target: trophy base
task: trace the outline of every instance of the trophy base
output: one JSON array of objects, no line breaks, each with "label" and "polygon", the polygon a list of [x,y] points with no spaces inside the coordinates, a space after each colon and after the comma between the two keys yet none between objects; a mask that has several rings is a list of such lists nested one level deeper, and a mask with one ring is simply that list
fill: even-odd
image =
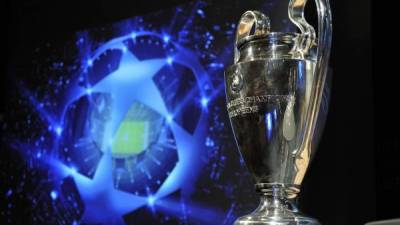
[{"label": "trophy base", "polygon": [[260,215],[252,213],[248,215],[241,217],[235,221],[234,225],[321,225],[318,221],[312,218],[306,217],[301,215],[297,215],[289,217],[282,216],[278,215],[274,216],[270,216]]},{"label": "trophy base", "polygon": [[[234,225],[321,225],[316,219],[310,218],[303,215],[299,212],[294,201],[296,194],[292,192],[280,185],[272,185],[272,187],[265,189],[259,189],[261,193],[261,200],[259,205],[255,211],[248,215],[243,216],[239,218],[235,221]],[[292,194],[288,195],[288,192]]]}]

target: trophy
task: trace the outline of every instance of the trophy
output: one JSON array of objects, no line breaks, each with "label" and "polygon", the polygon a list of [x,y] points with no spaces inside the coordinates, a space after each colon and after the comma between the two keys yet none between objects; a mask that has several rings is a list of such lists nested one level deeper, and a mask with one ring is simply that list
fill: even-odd
[{"label": "trophy", "polygon": [[303,215],[298,211],[295,202],[296,197],[300,191],[300,187],[308,166],[315,152],[320,124],[319,120],[324,89],[331,42],[331,16],[328,0],[316,0],[318,16],[318,35],[316,35],[314,28],[305,21],[303,13],[306,0],[290,0],[288,7],[289,18],[299,29],[299,33],[271,32],[270,19],[259,11],[247,11],[241,17],[237,28],[234,52],[234,64],[227,68],[225,72],[225,87],[227,102],[227,108],[232,128],[238,148],[247,167],[254,178],[256,189],[260,194],[261,198],[260,205],[251,214],[238,218],[234,225],[311,225],[319,224],[317,220]]}]

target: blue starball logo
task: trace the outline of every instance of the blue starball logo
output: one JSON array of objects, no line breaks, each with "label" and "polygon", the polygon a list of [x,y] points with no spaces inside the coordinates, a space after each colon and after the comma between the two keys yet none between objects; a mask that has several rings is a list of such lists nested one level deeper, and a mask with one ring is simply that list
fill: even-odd
[{"label": "blue starball logo", "polygon": [[206,74],[194,53],[174,43],[168,35],[151,32],[141,31],[113,39],[99,47],[87,61],[82,73],[68,91],[60,125],[56,131],[58,138],[56,156],[53,165],[59,168],[65,180],[73,178],[85,207],[81,221],[90,223],[105,222],[115,222],[123,224],[122,216],[144,206],[152,207],[163,204],[162,199],[175,191],[188,188],[192,185],[190,181],[196,177],[202,164],[198,158],[205,139],[205,131],[208,125],[207,114],[208,99],[203,88],[211,86]]}]

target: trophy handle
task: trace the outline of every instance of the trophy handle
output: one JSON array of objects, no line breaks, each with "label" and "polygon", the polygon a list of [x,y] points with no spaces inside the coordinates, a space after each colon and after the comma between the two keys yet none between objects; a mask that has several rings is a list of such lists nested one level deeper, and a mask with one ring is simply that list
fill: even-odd
[{"label": "trophy handle", "polygon": [[[323,97],[323,92],[327,73],[332,37],[332,21],[329,0],[315,0],[318,14],[318,23],[317,52],[317,58],[312,85],[310,101],[306,121],[310,121],[306,123],[305,134],[301,146],[300,156],[296,163],[299,166],[307,166],[309,161],[311,160],[311,155],[315,146],[312,146],[312,141],[320,108],[321,101]],[[315,37],[315,30],[305,21],[303,12],[306,0],[291,0],[289,6],[289,15],[291,19],[303,33],[306,40],[302,40],[300,47],[304,48],[302,52],[307,51],[312,47]],[[300,183],[305,174],[299,174],[295,179],[295,183]]]},{"label": "trophy handle", "polygon": [[[250,38],[256,36],[262,35],[267,35],[270,31],[270,22],[269,18],[262,13],[258,11],[252,10],[254,11],[247,11],[241,16],[236,32],[234,51],[234,63],[237,63],[239,59],[239,55],[238,46]],[[255,34],[251,34],[253,30]]]},{"label": "trophy handle", "polygon": [[307,0],[290,0],[288,8],[288,12],[289,18],[299,29],[301,33],[301,34],[297,43],[295,51],[301,55],[301,58],[308,53],[315,43],[316,36],[314,28],[305,20],[304,13],[304,9],[307,2]]},{"label": "trophy handle", "polygon": [[331,48],[332,32],[332,21],[329,0],[315,0],[317,8],[318,16],[318,27],[317,60],[315,69],[314,73],[313,88],[311,93],[311,97],[309,113],[309,120],[310,122],[306,128],[306,135],[311,135],[308,137],[312,137],[315,127],[319,111],[326,79],[328,67],[330,52]]}]

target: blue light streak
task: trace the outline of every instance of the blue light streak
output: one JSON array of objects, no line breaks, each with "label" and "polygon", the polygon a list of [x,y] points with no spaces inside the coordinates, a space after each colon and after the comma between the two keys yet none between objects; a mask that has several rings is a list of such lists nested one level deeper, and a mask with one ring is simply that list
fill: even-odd
[{"label": "blue light streak", "polygon": [[267,112],[265,116],[265,120],[267,131],[267,135],[268,139],[271,139],[272,135],[272,116],[270,112],[268,112],[268,114]]}]

